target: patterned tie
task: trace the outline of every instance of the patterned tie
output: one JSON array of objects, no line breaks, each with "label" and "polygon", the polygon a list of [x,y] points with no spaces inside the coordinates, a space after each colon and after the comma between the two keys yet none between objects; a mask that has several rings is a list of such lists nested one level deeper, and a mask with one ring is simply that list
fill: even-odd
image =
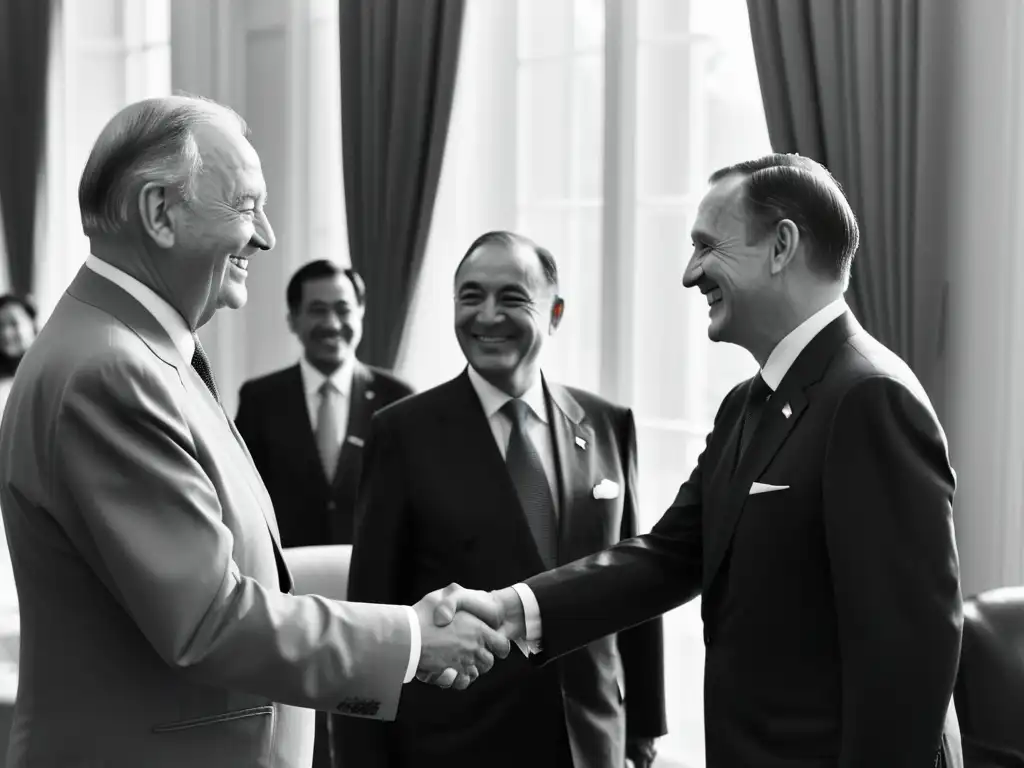
[{"label": "patterned tie", "polygon": [[317,418],[316,436],[318,449],[327,479],[329,483],[333,482],[339,456],[341,440],[336,417],[336,397],[340,394],[330,380],[325,380],[319,389],[320,401]]},{"label": "patterned tie", "polygon": [[195,344],[195,350],[191,362],[193,368],[210,391],[217,402],[220,402],[219,394],[217,388],[210,365],[209,360],[204,350],[197,334],[193,332],[192,336]]},{"label": "patterned tie", "polygon": [[761,418],[773,391],[759,373],[751,382],[748,390],[741,436],[740,460],[745,455]]},{"label": "patterned tie", "polygon": [[512,399],[501,410],[511,420],[512,428],[506,455],[506,464],[546,569],[556,565],[557,542],[555,509],[550,487],[538,452],[526,432],[526,425],[529,414],[529,406],[520,400]]}]

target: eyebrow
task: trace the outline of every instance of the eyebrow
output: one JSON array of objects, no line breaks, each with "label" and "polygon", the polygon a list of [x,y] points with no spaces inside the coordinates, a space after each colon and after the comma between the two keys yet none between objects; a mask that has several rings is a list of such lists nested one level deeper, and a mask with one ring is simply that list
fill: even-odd
[{"label": "eyebrow", "polygon": [[718,238],[714,237],[709,233],[698,229],[696,229],[691,232],[691,239],[696,242],[701,242],[701,243],[709,246],[713,246],[718,242]]},{"label": "eyebrow", "polygon": [[237,207],[243,203],[249,201],[256,202],[262,200],[265,205],[266,201],[266,193],[261,193],[250,190],[238,194],[233,201],[233,205]]}]

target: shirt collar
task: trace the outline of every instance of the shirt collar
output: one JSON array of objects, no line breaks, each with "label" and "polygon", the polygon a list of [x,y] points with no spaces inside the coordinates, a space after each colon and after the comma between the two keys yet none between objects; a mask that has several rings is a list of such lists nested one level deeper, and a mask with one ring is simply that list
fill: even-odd
[{"label": "shirt collar", "polygon": [[[483,378],[470,364],[468,370],[468,376],[480,400],[481,404],[488,419],[492,418],[512,397]],[[538,377],[537,381],[518,399],[526,403],[537,417],[546,424],[548,420],[542,378]]]},{"label": "shirt collar", "polygon": [[191,330],[181,314],[153,290],[122,270],[90,254],[87,258],[85,264],[92,271],[120,287],[142,305],[158,322],[162,326],[176,348],[186,362],[190,364],[195,351],[195,342]]},{"label": "shirt collar", "polygon": [[354,368],[354,364],[351,358],[347,360],[331,374],[327,376],[314,367],[303,354],[299,362],[305,392],[308,396],[319,394],[321,386],[329,379],[337,392],[347,399],[350,395]]},{"label": "shirt collar", "polygon": [[848,310],[844,299],[841,297],[824,307],[799,325],[777,344],[761,371],[761,375],[765,382],[773,391],[777,390],[783,378],[804,348],[830,323]]}]

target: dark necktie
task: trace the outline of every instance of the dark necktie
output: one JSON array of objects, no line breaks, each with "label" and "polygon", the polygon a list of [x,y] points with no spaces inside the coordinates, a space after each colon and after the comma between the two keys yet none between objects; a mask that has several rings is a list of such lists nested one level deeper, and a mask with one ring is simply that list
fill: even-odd
[{"label": "dark necktie", "polygon": [[556,521],[554,505],[550,487],[539,454],[526,431],[526,425],[529,414],[529,406],[520,400],[512,399],[501,410],[511,420],[512,428],[506,455],[506,464],[545,567],[553,567],[556,562]]},{"label": "dark necktie", "polygon": [[192,335],[195,343],[195,350],[191,362],[192,367],[197,373],[210,391],[217,402],[220,402],[219,394],[213,376],[209,361],[197,334],[193,333]]},{"label": "dark necktie", "polygon": [[749,447],[751,441],[771,395],[773,391],[759,374],[752,379],[748,389],[741,435],[741,444],[739,458],[742,459]]}]

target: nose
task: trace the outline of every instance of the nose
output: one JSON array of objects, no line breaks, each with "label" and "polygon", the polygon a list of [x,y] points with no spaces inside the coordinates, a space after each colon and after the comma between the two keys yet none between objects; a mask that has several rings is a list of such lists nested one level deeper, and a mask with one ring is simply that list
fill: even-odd
[{"label": "nose", "polygon": [[251,240],[251,244],[262,250],[268,251],[273,249],[276,243],[276,238],[268,217],[265,212],[261,211],[257,220],[254,232]]},{"label": "nose", "polygon": [[704,271],[699,258],[699,253],[695,252],[689,261],[684,271],[682,281],[683,286],[687,288],[695,287],[704,275]]},{"label": "nose", "polygon": [[493,296],[490,296],[479,305],[476,315],[476,320],[481,323],[486,324],[492,324],[497,322],[502,318],[502,314],[497,302]]}]

